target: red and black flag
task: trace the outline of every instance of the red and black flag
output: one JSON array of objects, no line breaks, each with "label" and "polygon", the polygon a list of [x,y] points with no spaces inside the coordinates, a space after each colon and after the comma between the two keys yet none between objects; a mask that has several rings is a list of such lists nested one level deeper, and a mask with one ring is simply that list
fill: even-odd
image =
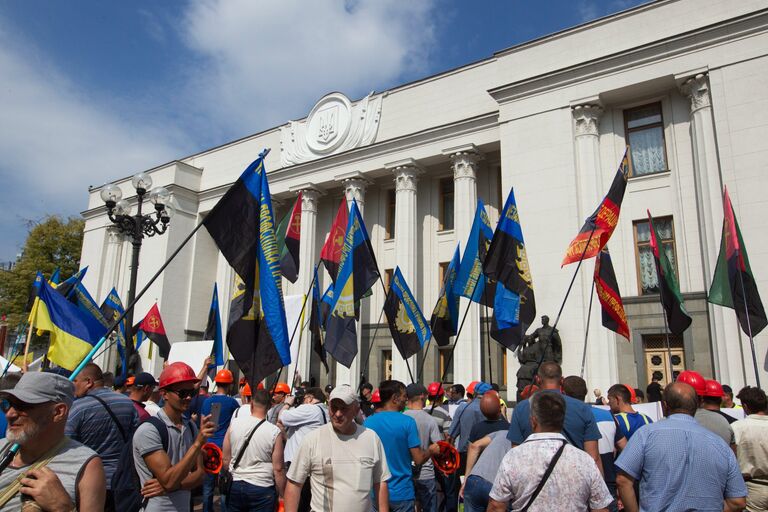
[{"label": "red and black flag", "polygon": [[298,277],[299,265],[300,236],[301,226],[301,207],[302,195],[300,191],[297,198],[292,208],[281,221],[277,229],[276,236],[278,247],[280,251],[280,264],[281,274],[291,282],[295,283]]},{"label": "red and black flag", "polygon": [[320,253],[320,258],[331,277],[335,284],[337,275],[347,227],[349,214],[346,198],[342,198],[328,237]]},{"label": "red and black flag", "polygon": [[160,354],[163,359],[167,359],[170,351],[170,345],[160,314],[157,304],[154,304],[142,321],[138,325],[138,329],[142,331],[158,348]]},{"label": "red and black flag", "polygon": [[720,251],[712,284],[709,291],[708,301],[735,310],[742,330],[749,336],[757,335],[768,325],[768,321],[749,262],[746,250],[739,226],[734,214],[732,205],[726,188],[724,195],[724,216],[721,245]]},{"label": "red and black flag", "polygon": [[608,193],[593,214],[588,218],[578,234],[571,242],[562,261],[561,266],[596,256],[607,243],[617,225],[621,206],[625,192],[629,171],[628,154],[626,150]]},{"label": "red and black flag", "polygon": [[667,318],[669,331],[675,334],[682,334],[690,325],[692,321],[685,308],[683,299],[679,289],[675,271],[670,262],[662,245],[649,210],[648,213],[650,233],[650,244],[656,265],[660,298]]},{"label": "red and black flag", "polygon": [[595,289],[602,308],[602,325],[608,329],[615,332],[629,340],[630,336],[626,315],[623,305],[610,255],[606,246],[601,251],[595,261],[594,280]]}]

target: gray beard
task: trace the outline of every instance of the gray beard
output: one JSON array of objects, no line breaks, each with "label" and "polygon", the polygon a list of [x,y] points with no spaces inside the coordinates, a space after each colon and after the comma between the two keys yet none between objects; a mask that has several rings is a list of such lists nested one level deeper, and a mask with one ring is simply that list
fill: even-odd
[{"label": "gray beard", "polygon": [[23,447],[36,439],[40,433],[48,424],[35,423],[25,428],[19,433],[14,432],[9,429],[6,436],[7,440],[12,443],[16,443]]}]

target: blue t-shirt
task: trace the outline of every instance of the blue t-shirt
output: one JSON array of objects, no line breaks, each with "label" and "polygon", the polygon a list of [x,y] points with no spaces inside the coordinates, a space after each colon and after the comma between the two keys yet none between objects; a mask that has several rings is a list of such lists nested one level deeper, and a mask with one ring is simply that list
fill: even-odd
[{"label": "blue t-shirt", "polygon": [[236,400],[226,395],[216,394],[206,399],[201,408],[201,417],[210,414],[212,403],[222,403],[217,429],[209,441],[215,443],[218,447],[223,447],[223,441],[235,410],[239,409],[239,405]]},{"label": "blue t-shirt", "polygon": [[619,413],[615,415],[615,417],[618,429],[622,436],[629,440],[638,429],[653,422],[648,416],[638,412],[632,413]]},{"label": "blue t-shirt", "polygon": [[[597,426],[590,406],[585,403],[563,394],[566,406],[564,424],[562,433],[573,446],[583,450],[585,441],[597,441],[601,439],[601,435]],[[524,400],[514,408],[507,438],[513,445],[521,445],[532,432],[530,421],[530,404],[528,400]],[[559,392],[555,390],[542,390],[538,392]]]},{"label": "blue t-shirt", "polygon": [[378,435],[384,447],[386,457],[391,476],[387,482],[389,490],[389,497],[391,501],[406,501],[415,499],[410,449],[420,447],[420,440],[416,422],[413,418],[399,412],[383,411],[375,414],[367,418],[364,424]]}]

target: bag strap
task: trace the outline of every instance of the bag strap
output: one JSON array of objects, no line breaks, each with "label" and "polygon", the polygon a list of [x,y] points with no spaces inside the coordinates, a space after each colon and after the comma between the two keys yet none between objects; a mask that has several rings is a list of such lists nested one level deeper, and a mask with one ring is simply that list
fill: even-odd
[{"label": "bag strap", "polygon": [[323,424],[327,424],[327,420],[324,408],[319,404],[314,404],[320,409],[323,419]]},{"label": "bag strap", "polygon": [[527,503],[521,511],[522,512],[527,512],[530,507],[534,502],[548,480],[554,469],[554,468],[562,454],[567,443],[564,440],[563,443],[553,457],[548,466],[541,480],[531,496],[531,497]]},{"label": "bag strap", "polygon": [[238,452],[237,456],[234,461],[232,468],[233,472],[236,469],[253,435],[258,428],[266,421],[266,416],[250,431],[243,444]]},{"label": "bag strap", "polygon": [[42,460],[39,460],[34,463],[25,471],[21,473],[9,484],[0,493],[0,508],[4,507],[19,491],[22,486],[21,480],[26,477],[28,471],[34,469],[39,469],[46,466],[58,453],[67,441],[69,439],[65,437],[47,452],[43,456]]},{"label": "bag strap", "polygon": [[128,437],[124,429],[119,421],[117,417],[104,400],[97,396],[88,394],[84,396],[96,399],[104,408],[107,412],[117,427],[119,431],[124,442],[128,441]]}]

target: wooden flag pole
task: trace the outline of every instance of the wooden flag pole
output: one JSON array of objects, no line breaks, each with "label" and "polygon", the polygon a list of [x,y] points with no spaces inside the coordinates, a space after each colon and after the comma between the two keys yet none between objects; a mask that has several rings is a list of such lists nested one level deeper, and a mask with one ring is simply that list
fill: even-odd
[{"label": "wooden flag pole", "polygon": [[22,365],[22,370],[25,374],[28,370],[27,357],[28,357],[29,349],[32,333],[34,326],[30,323],[25,342],[24,353]]},{"label": "wooden flag pole", "polygon": [[747,323],[747,327],[749,339],[755,374],[757,387],[761,388],[759,372],[752,332],[748,306],[745,290],[743,275],[741,271],[739,271],[739,276],[744,305],[744,309]]},{"label": "wooden flag pole", "polygon": [[587,321],[585,332],[585,337],[582,358],[581,363],[580,376],[583,380],[585,367],[587,350],[588,338],[590,326],[591,315],[594,293],[595,287],[595,283],[593,278],[590,296],[590,301],[589,301]]}]

